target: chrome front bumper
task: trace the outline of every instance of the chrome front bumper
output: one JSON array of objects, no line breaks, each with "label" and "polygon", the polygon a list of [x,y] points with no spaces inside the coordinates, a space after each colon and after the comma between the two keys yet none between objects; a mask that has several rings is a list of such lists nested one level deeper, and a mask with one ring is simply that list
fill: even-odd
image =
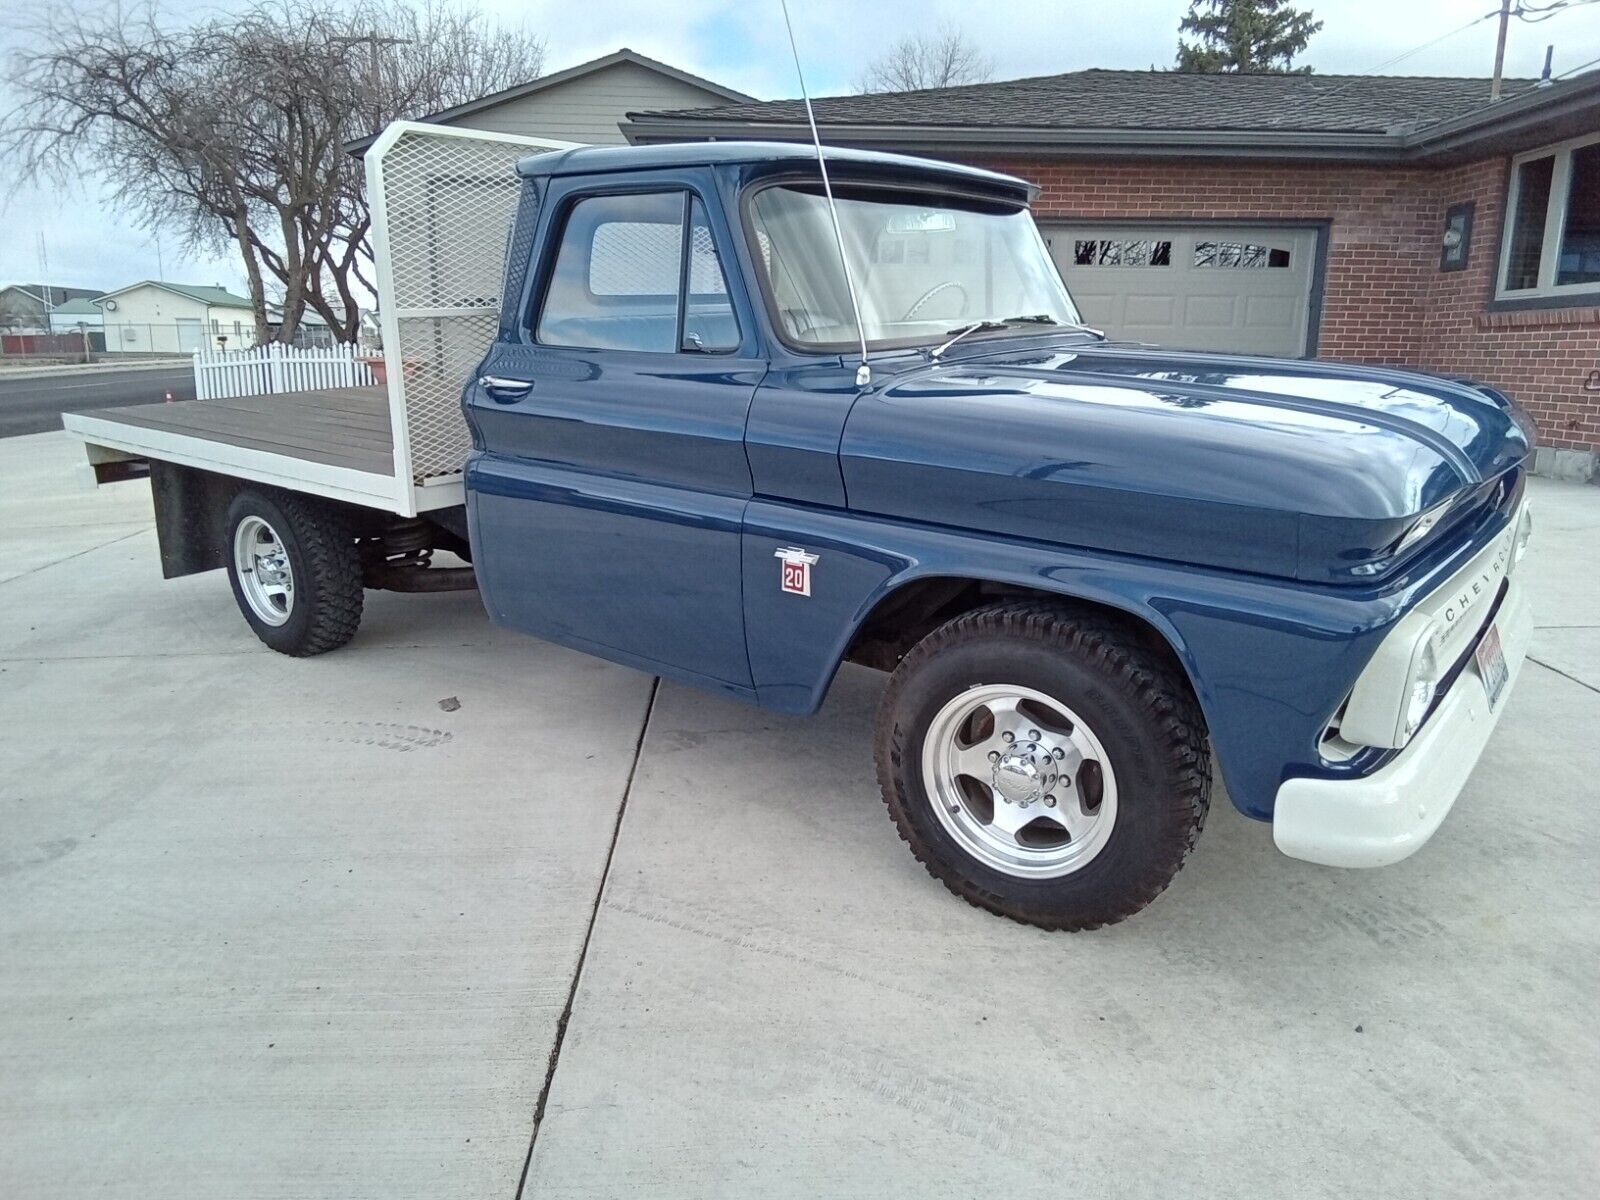
[{"label": "chrome front bumper", "polygon": [[1273,821],[1274,843],[1287,856],[1326,865],[1346,867],[1378,867],[1398,862],[1418,850],[1440,826],[1469,777],[1509,700],[1527,653],[1532,631],[1531,610],[1522,580],[1513,575],[1495,619],[1510,676],[1497,704],[1492,710],[1475,658],[1471,658],[1417,735],[1391,761],[1370,775],[1353,779],[1293,778],[1279,787]]}]

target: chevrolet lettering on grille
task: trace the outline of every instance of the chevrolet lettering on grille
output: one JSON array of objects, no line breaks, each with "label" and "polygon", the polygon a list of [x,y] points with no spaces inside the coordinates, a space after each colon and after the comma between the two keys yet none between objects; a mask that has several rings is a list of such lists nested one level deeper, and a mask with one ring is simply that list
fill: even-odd
[{"label": "chevrolet lettering on grille", "polygon": [[1462,585],[1458,595],[1440,614],[1446,625],[1453,625],[1487,596],[1492,596],[1498,580],[1504,575],[1511,551],[1508,544],[1499,549],[1492,560],[1476,577]]}]

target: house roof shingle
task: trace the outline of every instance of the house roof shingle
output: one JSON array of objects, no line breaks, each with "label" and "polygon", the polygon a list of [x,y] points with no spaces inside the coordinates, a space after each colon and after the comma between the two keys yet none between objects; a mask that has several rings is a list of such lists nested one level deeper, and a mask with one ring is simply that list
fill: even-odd
[{"label": "house roof shingle", "polygon": [[[1489,105],[1489,80],[1471,78],[1266,74],[1219,74],[1091,69],[1063,74],[918,91],[817,98],[813,103],[818,123],[944,127],[999,126],[1042,129],[1229,130],[1384,134],[1417,129]],[[804,104],[798,100],[778,100],[693,109],[630,113],[629,119],[794,123],[805,121]],[[1504,93],[1508,99],[1535,86],[1534,79],[1505,80]]]},{"label": "house roof shingle", "polygon": [[104,291],[97,289],[66,287],[55,285],[33,284],[14,284],[0,290],[17,289],[28,294],[42,302],[47,289],[52,304],[67,300],[90,299],[105,295]]}]

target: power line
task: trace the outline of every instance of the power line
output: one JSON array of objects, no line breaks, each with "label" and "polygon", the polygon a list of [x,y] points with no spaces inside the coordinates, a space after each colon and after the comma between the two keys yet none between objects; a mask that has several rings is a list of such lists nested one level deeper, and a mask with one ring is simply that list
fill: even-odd
[{"label": "power line", "polygon": [[1401,54],[1358,72],[1347,82],[1315,97],[1317,103],[1322,104],[1331,98],[1356,86],[1365,78],[1414,56],[1439,44],[1444,41],[1500,15],[1500,9],[1496,8],[1474,19],[1431,40],[1406,51]]},{"label": "power line", "polygon": [[1553,0],[1551,4],[1537,6],[1524,4],[1520,4],[1512,11],[1512,15],[1525,23],[1534,24],[1548,20],[1565,12],[1596,3],[1600,0]]},{"label": "power line", "polygon": [[[1401,54],[1357,73],[1359,75],[1370,75],[1410,58],[1486,21],[1499,16],[1499,9],[1494,9],[1465,24]],[[1591,3],[1596,0],[1584,0]]]},{"label": "power line", "polygon": [[1600,64],[1600,58],[1596,58],[1560,73],[1552,77],[1555,80],[1563,79],[1578,72]]}]

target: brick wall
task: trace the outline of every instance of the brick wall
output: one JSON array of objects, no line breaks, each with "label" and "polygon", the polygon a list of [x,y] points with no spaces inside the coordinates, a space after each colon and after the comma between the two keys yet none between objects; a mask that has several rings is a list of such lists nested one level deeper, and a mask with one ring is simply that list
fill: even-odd
[{"label": "brick wall", "polygon": [[[1600,450],[1600,391],[1585,391],[1585,378],[1600,367],[1600,307],[1492,314],[1486,309],[1498,250],[1507,163],[1500,158],[1448,169],[1212,163],[1069,162],[1008,157],[973,157],[969,161],[1033,180],[1043,188],[1035,209],[1039,216],[1084,219],[1225,219],[1251,223],[1314,219],[1332,222],[1317,347],[1319,356],[1464,374],[1501,388],[1527,406],[1540,425],[1542,445]],[[1440,273],[1438,262],[1446,208],[1467,199],[1477,202],[1468,268]]]},{"label": "brick wall", "polygon": [[1436,268],[1423,274],[1418,286],[1425,296],[1419,365],[1432,370],[1459,372],[1500,388],[1526,405],[1538,421],[1544,446],[1600,450],[1600,391],[1583,387],[1590,373],[1600,369],[1600,306],[1490,313],[1486,305],[1497,264],[1508,169],[1508,160],[1496,159],[1436,173],[1429,182],[1431,229],[1442,230],[1445,208],[1468,199],[1476,202],[1475,225],[1468,267],[1458,272],[1440,274]]}]

